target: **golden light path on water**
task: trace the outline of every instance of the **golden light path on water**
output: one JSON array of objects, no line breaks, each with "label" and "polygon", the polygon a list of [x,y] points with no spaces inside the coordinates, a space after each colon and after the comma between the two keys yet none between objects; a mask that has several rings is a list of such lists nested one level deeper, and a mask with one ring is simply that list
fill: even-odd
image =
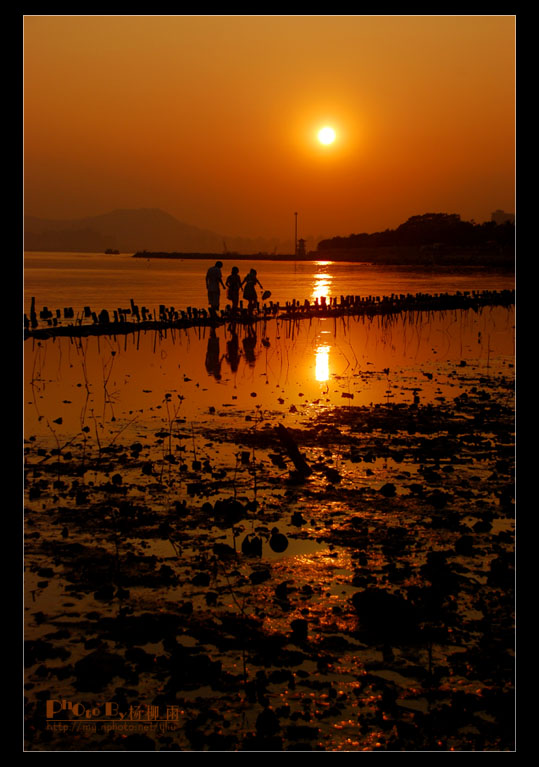
[{"label": "golden light path on water", "polygon": [[315,377],[317,381],[322,382],[328,381],[330,376],[329,367],[329,358],[330,346],[319,346],[315,352],[316,357],[315,372]]},{"label": "golden light path on water", "polygon": [[[331,297],[331,284],[334,277],[326,271],[320,271],[314,275],[314,280],[315,280],[311,294],[311,300],[314,301],[325,297],[326,299]],[[323,267],[329,266],[332,262],[326,261],[316,262],[316,266]]]},{"label": "golden light path on water", "polygon": [[[316,347],[315,352],[315,379],[319,382],[326,382],[330,379],[329,362],[329,355],[331,347],[325,343]],[[314,283],[311,295],[311,301],[319,300],[323,298],[329,299],[331,295],[332,274],[322,270],[314,275]],[[332,262],[326,261],[319,261],[316,265],[322,268],[330,266]]]}]

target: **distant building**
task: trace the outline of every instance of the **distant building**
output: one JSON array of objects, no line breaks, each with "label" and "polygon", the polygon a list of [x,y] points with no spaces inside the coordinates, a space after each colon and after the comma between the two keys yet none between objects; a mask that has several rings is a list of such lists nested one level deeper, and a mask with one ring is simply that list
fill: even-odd
[{"label": "distant building", "polygon": [[502,210],[498,209],[491,214],[491,221],[492,221],[499,225],[507,222],[514,223],[515,221],[515,215],[511,213],[507,213]]},{"label": "distant building", "polygon": [[297,257],[305,257],[306,253],[305,248],[305,243],[306,243],[305,239],[300,238],[298,241],[296,253]]}]

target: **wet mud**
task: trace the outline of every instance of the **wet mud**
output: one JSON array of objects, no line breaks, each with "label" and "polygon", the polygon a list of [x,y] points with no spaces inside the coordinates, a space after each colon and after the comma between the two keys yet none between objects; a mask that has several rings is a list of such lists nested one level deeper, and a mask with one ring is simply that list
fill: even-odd
[{"label": "wet mud", "polygon": [[121,431],[105,444],[86,426],[65,443],[29,434],[25,440],[25,747],[33,751],[504,751],[514,749],[514,435],[513,376],[508,369],[481,375],[464,365],[455,370],[456,396],[362,406],[347,398],[342,405],[304,412],[301,420],[283,426],[282,413],[266,411],[261,419],[238,419],[233,429],[208,420],[197,427],[198,454],[190,450],[191,431],[178,419],[142,442]]}]

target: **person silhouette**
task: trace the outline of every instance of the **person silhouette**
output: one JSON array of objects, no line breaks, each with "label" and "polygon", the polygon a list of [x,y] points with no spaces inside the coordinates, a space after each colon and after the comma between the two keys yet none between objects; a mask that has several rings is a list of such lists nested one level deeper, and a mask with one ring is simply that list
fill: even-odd
[{"label": "person silhouette", "polygon": [[247,274],[242,283],[243,289],[243,296],[248,302],[248,310],[251,314],[257,303],[257,298],[256,285],[259,285],[263,290],[263,287],[258,279],[256,270],[253,267],[248,274]]},{"label": "person silhouette", "polygon": [[221,261],[217,261],[215,265],[209,268],[206,275],[206,286],[208,294],[208,302],[211,309],[219,310],[220,296],[220,285],[225,289],[225,286],[222,279],[221,269],[223,265]]},{"label": "person silhouette", "polygon": [[228,289],[227,294],[228,299],[231,301],[233,311],[237,311],[239,300],[239,294],[242,283],[239,273],[239,269],[237,266],[233,266],[230,274],[226,280],[226,285]]}]

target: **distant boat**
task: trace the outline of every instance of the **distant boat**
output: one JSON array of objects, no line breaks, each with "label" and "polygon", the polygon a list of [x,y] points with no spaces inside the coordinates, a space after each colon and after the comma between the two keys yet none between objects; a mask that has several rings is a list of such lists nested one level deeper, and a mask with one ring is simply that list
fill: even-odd
[{"label": "distant boat", "polygon": [[103,252],[106,254],[118,254],[121,252],[117,249],[108,248]]}]

